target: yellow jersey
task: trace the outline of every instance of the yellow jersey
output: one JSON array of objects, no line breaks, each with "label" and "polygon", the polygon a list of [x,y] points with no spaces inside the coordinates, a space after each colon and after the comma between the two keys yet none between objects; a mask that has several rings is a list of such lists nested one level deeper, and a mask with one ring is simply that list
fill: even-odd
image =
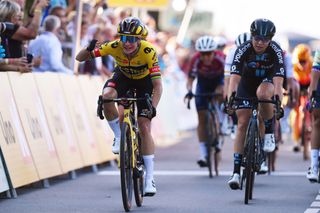
[{"label": "yellow jersey", "polygon": [[131,79],[141,79],[150,74],[151,79],[156,79],[161,77],[159,64],[158,63],[158,57],[155,49],[152,44],[146,41],[142,40],[140,41],[140,45],[136,54],[130,59],[124,54],[122,44],[118,39],[113,41],[104,43],[98,48],[94,49],[94,56],[98,57],[106,55],[111,55],[115,59],[116,65],[123,74],[127,77]]}]

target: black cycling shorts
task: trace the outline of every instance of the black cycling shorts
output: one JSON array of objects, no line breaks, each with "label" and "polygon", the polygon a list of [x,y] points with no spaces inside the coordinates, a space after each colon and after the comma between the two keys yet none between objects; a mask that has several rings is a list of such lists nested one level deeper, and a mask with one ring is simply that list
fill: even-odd
[{"label": "black cycling shorts", "polygon": [[[149,75],[141,79],[131,79],[125,76],[122,72],[117,69],[116,69],[112,76],[105,84],[103,88],[110,87],[114,88],[117,92],[119,98],[124,97],[126,96],[127,92],[131,89],[135,89],[136,91],[136,97],[143,98],[144,98],[146,93],[148,93],[151,97],[153,90],[153,86],[152,81]],[[138,116],[147,117],[149,109],[147,104],[146,101],[138,101],[137,104],[138,112]]]}]

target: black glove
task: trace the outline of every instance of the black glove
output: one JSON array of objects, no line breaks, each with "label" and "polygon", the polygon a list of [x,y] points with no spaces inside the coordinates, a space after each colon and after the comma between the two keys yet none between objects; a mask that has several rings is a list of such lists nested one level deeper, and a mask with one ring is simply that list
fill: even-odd
[{"label": "black glove", "polygon": [[185,99],[192,99],[194,95],[193,95],[192,91],[187,91],[189,92],[185,95]]},{"label": "black glove", "polygon": [[275,115],[277,120],[278,120],[284,117],[284,111],[282,107],[281,106],[278,113],[277,111]]},{"label": "black glove", "polygon": [[102,95],[100,95],[98,100],[97,115],[102,121],[104,119],[103,112],[103,100]]},{"label": "black glove", "polygon": [[86,50],[90,52],[93,51],[96,46],[96,43],[99,41],[95,39],[92,39],[86,49]]}]

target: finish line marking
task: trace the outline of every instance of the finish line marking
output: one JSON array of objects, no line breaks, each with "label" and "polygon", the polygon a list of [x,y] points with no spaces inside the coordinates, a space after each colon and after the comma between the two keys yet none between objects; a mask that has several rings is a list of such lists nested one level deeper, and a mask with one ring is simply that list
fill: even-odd
[{"label": "finish line marking", "polygon": [[[187,170],[186,170],[156,170],[155,172],[154,170],[154,175],[159,176],[201,176],[208,175],[208,171]],[[288,171],[286,172],[273,172],[269,175],[274,176],[305,176],[306,174],[306,172],[298,172],[292,171]],[[97,173],[98,175],[113,176],[120,175],[120,171],[118,170],[114,170],[116,171],[100,171]],[[219,171],[219,176],[231,176],[232,172],[231,170],[229,171]],[[269,174],[264,174],[267,175]]]}]

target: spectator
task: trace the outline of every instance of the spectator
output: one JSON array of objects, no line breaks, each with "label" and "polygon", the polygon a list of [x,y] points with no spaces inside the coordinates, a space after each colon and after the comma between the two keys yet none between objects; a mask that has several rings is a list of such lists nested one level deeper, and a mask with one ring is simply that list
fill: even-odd
[{"label": "spectator", "polygon": [[14,24],[13,28],[10,33],[6,33],[1,35],[1,43],[6,51],[7,58],[18,58],[23,57],[25,53],[23,50],[23,41],[34,39],[38,35],[38,31],[40,22],[41,12],[43,8],[47,6],[48,3],[47,0],[39,0],[35,7],[33,18],[28,26],[22,26],[22,14],[21,9],[18,3],[12,1],[6,0],[2,0],[0,3],[0,22],[10,22]]},{"label": "spectator", "polygon": [[62,73],[73,74],[73,71],[68,68],[63,64],[62,59],[62,46],[57,36],[61,23],[59,18],[56,16],[50,15],[45,18],[44,23],[44,32],[34,40],[30,42],[29,48],[29,52],[35,56],[41,56],[42,61],[39,67],[35,67],[33,71],[43,72],[47,71],[58,72]]}]

